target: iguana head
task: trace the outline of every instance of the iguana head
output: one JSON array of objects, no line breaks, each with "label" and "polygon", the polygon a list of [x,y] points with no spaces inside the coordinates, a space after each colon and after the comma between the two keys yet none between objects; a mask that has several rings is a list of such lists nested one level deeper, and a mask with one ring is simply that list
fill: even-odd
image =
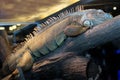
[{"label": "iguana head", "polygon": [[77,12],[77,17],[75,17],[75,18],[71,24],[72,25],[69,25],[65,28],[64,33],[68,36],[76,36],[84,32],[88,29],[93,27],[99,24],[100,24],[105,21],[112,18],[112,15],[108,13],[106,13],[102,10],[90,9],[86,10],[84,10],[80,12]]},{"label": "iguana head", "polygon": [[90,28],[99,24],[100,24],[105,21],[112,18],[112,15],[109,13],[103,12],[105,11],[98,9],[100,10],[93,9],[89,9],[82,17],[80,21],[83,26],[90,27]]}]

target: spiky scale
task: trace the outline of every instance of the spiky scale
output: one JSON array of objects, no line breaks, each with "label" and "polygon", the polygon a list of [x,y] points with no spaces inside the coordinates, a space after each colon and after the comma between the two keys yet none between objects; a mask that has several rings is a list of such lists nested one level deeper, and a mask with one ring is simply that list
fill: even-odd
[{"label": "spiky scale", "polygon": [[57,45],[60,46],[64,41],[67,37],[66,36],[64,33],[60,33],[59,36],[56,36],[55,39]]},{"label": "spiky scale", "polygon": [[[27,44],[30,45],[30,46],[29,46],[32,51],[34,52],[38,50],[41,54],[45,55],[45,54],[49,53],[49,51],[47,47],[46,47],[44,43],[46,43],[46,37],[42,36],[40,38],[39,35],[37,35],[35,36],[39,36],[35,38],[31,40],[32,41]],[[32,43],[33,41],[34,43],[35,44],[31,45]],[[38,45],[38,43],[39,43],[39,44]],[[44,47],[41,47],[42,46]]]},{"label": "spiky scale", "polygon": [[[84,23],[82,22],[81,17],[82,17],[86,14],[87,15],[86,13],[88,13],[92,15],[91,11],[94,13],[94,12],[98,10],[86,10],[87,11],[80,12],[76,12],[72,14],[71,15],[71,11],[66,11],[66,14],[68,14],[64,17],[60,16],[60,15],[57,17],[55,17],[57,21],[53,22],[51,23],[53,24],[46,24],[46,22],[43,23],[43,30],[37,33],[38,32],[33,32],[35,37],[34,37],[27,41],[23,47],[15,52],[15,56],[13,57],[14,56],[10,56],[10,58],[6,59],[7,60],[12,58],[13,59],[9,61],[7,65],[6,61],[5,61],[6,65],[4,65],[4,67],[8,65],[13,68],[15,66],[13,65],[20,64],[21,64],[21,68],[23,65],[24,69],[28,69],[30,66],[29,64],[33,64],[31,63],[30,62],[27,66],[26,64],[30,61],[27,62],[27,60],[25,60],[26,62],[21,61],[17,60],[18,61],[20,62],[15,63],[15,60],[19,58],[20,60],[20,55],[23,55],[23,56],[25,58],[24,56],[25,56],[31,53],[29,52],[25,52],[28,51],[27,48],[30,47],[32,52],[33,52],[33,55],[36,50],[42,54],[45,55],[49,53],[49,50],[47,46],[46,48],[47,43],[46,45],[47,41],[46,43],[47,39],[49,43],[49,41],[54,41],[55,39],[55,41],[59,46],[65,38],[66,37],[61,36],[61,32],[62,34],[63,32],[66,27],[67,26],[73,21],[74,17],[78,19],[76,19],[74,20],[79,22],[77,23]],[[101,18],[101,17],[100,15],[98,19],[98,15],[93,22],[100,23],[98,22]],[[85,16],[87,17],[82,19],[84,20],[83,21],[86,20],[86,18],[87,18],[92,19],[93,19],[94,16],[93,14],[93,17]],[[59,40],[56,38],[60,38],[55,36],[59,36],[63,39]],[[102,17],[103,19],[106,18],[106,15],[101,15],[104,17]],[[29,56],[28,59],[32,58],[32,56]],[[77,11],[81,10],[77,8],[77,10],[75,11]],[[48,36],[48,34],[51,34],[51,36]],[[29,65],[29,66],[28,68],[28,65]],[[24,55],[23,54],[26,54]],[[21,59],[22,61],[22,58]]]},{"label": "spiky scale", "polygon": [[33,56],[40,58],[41,56],[40,52],[37,50],[32,52],[35,52],[31,54],[35,55]]},{"label": "spiky scale", "polygon": [[51,51],[55,50],[58,46],[57,45],[55,41],[53,40],[51,41],[46,43],[46,47]]},{"label": "spiky scale", "polygon": [[44,55],[48,54],[50,52],[46,46],[44,46],[38,49],[41,54]]}]

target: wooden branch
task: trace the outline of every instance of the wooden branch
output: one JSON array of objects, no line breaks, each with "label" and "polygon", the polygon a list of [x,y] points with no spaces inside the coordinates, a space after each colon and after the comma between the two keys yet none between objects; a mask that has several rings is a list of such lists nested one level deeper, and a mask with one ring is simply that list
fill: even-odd
[{"label": "wooden branch", "polygon": [[[7,34],[6,31],[2,30],[0,30],[0,78],[1,76],[2,75],[3,75],[2,71],[3,63],[8,55],[11,53],[10,50],[9,42],[7,38]],[[0,79],[0,80],[1,80],[2,79]]]},{"label": "wooden branch", "polygon": [[61,79],[66,80],[87,80],[88,77],[87,73],[91,73],[92,71],[92,75],[88,76],[90,77],[94,76],[95,75],[99,72],[98,66],[95,62],[94,64],[94,61],[90,61],[88,58],[82,57],[75,55],[75,53],[73,53],[67,52],[69,53],[64,53],[65,55],[62,54],[61,57],[59,54],[59,57],[55,58],[55,57],[52,59],[47,59],[43,61],[41,61],[38,63],[34,64],[32,71],[33,77],[36,80],[41,80],[39,79],[46,80],[60,80],[58,79],[63,80]]},{"label": "wooden branch", "polygon": [[[55,78],[59,78],[59,80],[63,80],[61,79],[68,80],[86,80],[87,77],[86,72],[93,70],[94,74],[90,75],[93,77],[94,75],[94,78],[96,74],[99,73],[98,66],[98,65],[93,62],[95,61],[91,62],[88,58],[78,56],[76,53],[80,53],[78,54],[82,55],[82,53],[90,48],[92,48],[110,41],[120,38],[120,15],[108,21],[104,22],[104,23],[94,27],[94,28],[87,31],[81,35],[80,35],[77,37],[69,37],[64,43],[64,44],[53,52],[52,52],[44,57],[43,57],[33,65],[32,72],[32,80],[55,80]],[[91,66],[93,67],[88,67]],[[92,64],[89,64],[90,63]],[[95,69],[92,69],[93,68]]]},{"label": "wooden branch", "polygon": [[82,53],[84,51],[90,49],[88,48],[93,48],[99,45],[103,44],[107,42],[109,42],[118,38],[120,38],[120,15],[110,20],[105,22],[102,24],[96,26],[86,32],[79,36],[78,37],[70,38],[66,41],[66,44],[60,49],[64,52],[73,52]]},{"label": "wooden branch", "polygon": [[82,52],[87,50],[91,48],[93,48],[99,45],[112,41],[119,38],[120,37],[119,33],[120,35],[120,15],[118,16],[117,16],[114,18],[110,20],[105,22],[102,24],[96,26],[91,29],[90,29],[84,33],[76,37],[70,37],[58,48],[53,52],[52,52],[47,56],[43,57],[42,59],[49,56],[53,56],[55,54],[60,54],[58,53],[62,54],[60,53],[71,52],[78,53],[82,54]]},{"label": "wooden branch", "polygon": [[120,23],[119,25],[120,21],[120,15],[108,21],[104,22],[104,23],[94,27],[94,28],[89,30],[82,34],[77,37],[70,37],[64,42],[62,46],[58,48],[53,52],[49,53],[49,55],[45,55],[47,56],[41,58],[40,61],[43,60],[43,61],[47,59],[56,57],[56,56],[60,57],[62,53],[71,52],[75,53],[79,53],[82,54],[82,52],[88,50],[89,48],[93,48],[97,46],[105,43],[108,42],[112,41],[116,39],[120,38]]},{"label": "wooden branch", "polygon": [[[89,59],[81,57],[75,54],[77,53],[82,54],[82,52],[88,50],[90,48],[92,48],[105,43],[116,39],[120,37],[120,15],[108,21],[104,22],[104,23],[94,27],[94,28],[87,31],[81,35],[80,35],[77,37],[72,37],[67,39],[63,45],[50,54],[42,58],[37,62],[34,64],[33,69],[33,74],[38,75],[36,74],[42,75],[42,78],[48,77],[50,78],[49,76],[55,76],[56,72],[64,73],[61,76],[65,78],[63,75],[68,75],[67,78],[68,80],[73,80],[77,79],[75,78],[76,76],[78,78],[77,74],[75,73],[76,71],[79,75],[79,79],[80,78],[82,79],[80,80],[85,80],[86,76],[87,78],[85,71],[86,73],[86,68],[88,65]],[[97,68],[94,72],[97,74],[98,70]],[[94,67],[95,69],[96,64],[93,65],[91,69]],[[76,75],[75,76],[73,79],[72,75]],[[85,64],[86,67],[85,68],[83,64]],[[70,56],[71,54],[71,57],[66,57],[69,56]],[[82,71],[83,68],[83,73]],[[92,63],[94,63],[93,61]],[[54,72],[52,71],[56,71]],[[53,75],[51,74],[53,73]],[[70,53],[71,52],[73,53]],[[84,60],[85,59],[87,60]],[[98,69],[98,66],[97,67]],[[64,68],[65,67],[67,68]],[[83,74],[85,75],[82,75]]]}]

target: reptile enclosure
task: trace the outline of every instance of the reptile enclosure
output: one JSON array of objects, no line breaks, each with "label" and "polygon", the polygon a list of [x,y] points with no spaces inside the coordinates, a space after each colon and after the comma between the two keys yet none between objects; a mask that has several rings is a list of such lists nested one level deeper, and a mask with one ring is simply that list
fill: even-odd
[{"label": "reptile enclosure", "polygon": [[[65,43],[67,44],[64,44],[56,50],[50,54],[44,57],[34,64],[33,67],[30,72],[31,72],[30,76],[24,76],[27,77],[32,78],[32,80],[37,80],[41,79],[44,80],[50,79],[61,78],[66,80],[70,80],[76,79],[74,80],[81,79],[85,80],[87,76],[86,75],[86,71],[89,72],[90,76],[94,76],[99,72],[98,67],[94,62],[89,62],[89,59],[84,57],[79,57],[81,56],[85,56],[82,53],[90,48],[92,48],[110,41],[112,41],[119,38],[120,37],[119,32],[120,27],[119,21],[120,23],[120,16],[118,16],[114,18],[95,27],[94,28],[87,31],[81,35],[77,37],[71,38],[69,38]],[[87,70],[87,65],[89,65],[88,68]],[[1,42],[3,41],[5,43],[1,38]],[[93,67],[91,66],[94,66],[94,69],[92,69]],[[7,49],[5,48],[4,48],[2,49]],[[27,75],[27,73],[24,74]],[[88,42],[89,40],[89,44]],[[2,42],[1,44],[3,44]],[[94,73],[95,71],[95,75]],[[95,33],[97,34],[94,34]],[[85,43],[87,44],[84,44]]]},{"label": "reptile enclosure", "polygon": [[[104,75],[102,75],[104,70],[103,68],[104,68],[103,64],[99,63],[99,61],[103,59],[99,59],[99,54],[95,53],[95,56],[96,54],[98,59],[95,59],[97,58],[90,54],[89,55],[89,50],[92,49],[96,49],[96,47],[100,47],[105,44],[110,42],[111,43],[117,47],[120,48],[119,44],[120,36],[120,15],[116,16],[114,18],[96,26],[91,29],[88,30],[82,34],[78,36],[72,37],[68,37],[63,44],[49,54],[42,57],[36,60],[31,69],[24,72],[25,71],[22,71],[20,67],[17,67],[19,73],[16,74],[17,71],[9,74],[10,75],[2,75],[2,71],[1,70],[3,66],[3,63],[7,56],[8,55],[10,54],[13,48],[11,45],[7,37],[7,35],[5,31],[0,31],[0,64],[1,62],[0,69],[0,76],[2,80],[89,80],[105,80],[107,79],[103,79]],[[38,20],[37,22],[39,22]],[[105,70],[107,70],[106,68]]]}]

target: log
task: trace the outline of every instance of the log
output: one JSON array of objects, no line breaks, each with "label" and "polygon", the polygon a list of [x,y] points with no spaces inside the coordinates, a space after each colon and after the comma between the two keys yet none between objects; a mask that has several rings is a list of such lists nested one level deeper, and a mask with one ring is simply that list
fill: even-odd
[{"label": "log", "polygon": [[[120,15],[108,21],[106,21],[102,24],[98,25],[87,31],[81,35],[77,37],[69,37],[61,47],[60,47],[50,54],[40,59],[39,60],[39,61],[34,64],[32,71],[33,71],[32,74],[35,74],[34,79],[36,78],[44,80],[47,80],[48,78],[54,79],[50,77],[56,76],[61,77],[63,77],[59,79],[70,80],[87,80],[85,79],[91,75],[91,73],[93,78],[95,79],[98,72],[99,74],[100,70],[97,68],[100,66],[93,62],[92,60],[92,62],[87,58],[83,57],[79,57],[83,55],[83,52],[91,48],[93,48],[100,45],[114,40],[120,38],[120,19]],[[71,57],[66,57],[69,56],[72,55]],[[96,74],[92,74],[92,73],[94,72]],[[93,67],[88,67],[88,66],[92,66]],[[88,73],[84,73],[87,72],[89,72]],[[88,74],[89,73],[89,75],[85,75]],[[80,54],[75,54],[78,53]],[[75,73],[77,72],[78,74]],[[96,71],[95,69],[96,67]],[[90,63],[92,64],[89,64]],[[60,74],[61,73],[63,74]],[[61,75],[63,76],[60,76]]]},{"label": "log", "polygon": [[84,33],[76,37],[69,37],[64,43],[64,44],[54,51],[47,55],[41,58],[35,63],[34,64],[31,73],[28,75],[32,75],[29,77],[27,77],[27,79],[32,80],[86,80],[88,77],[92,80],[91,78],[95,79],[94,80],[99,77],[98,74],[102,71],[99,69],[99,65],[97,64],[93,61],[88,58],[84,57],[82,57],[84,53],[84,51],[89,50],[87,49],[93,48],[100,45],[114,40],[120,38],[120,19],[120,15],[108,21],[106,21],[102,24],[96,26],[91,29],[90,29]]},{"label": "log", "polygon": [[2,60],[2,63],[4,61],[7,56],[11,53],[10,51],[10,47],[9,42],[7,36],[7,34],[5,30],[0,30],[0,60]]},{"label": "log", "polygon": [[0,68],[2,68],[2,64],[6,58],[10,53],[10,51],[8,47],[8,45],[5,40],[1,35],[0,38],[0,60],[1,64]]},{"label": "log", "polygon": [[[32,71],[33,76],[32,79],[35,80],[60,80],[58,79],[63,80],[87,80],[88,77],[95,77],[98,72],[99,74],[99,67],[94,61],[90,61],[90,60],[91,59],[80,56],[74,54],[76,53],[72,53],[68,52],[69,53],[63,53],[65,54],[60,56],[59,54],[59,57],[56,57],[49,59],[44,60],[35,64],[34,65]],[[92,74],[87,75],[89,74],[88,73],[92,73]],[[87,74],[86,72],[88,71],[88,72]]]},{"label": "log", "polygon": [[106,43],[114,40],[120,38],[120,15],[110,20],[106,21],[102,24],[98,25],[87,31],[81,35],[77,37],[72,38],[74,37],[69,38],[69,39],[64,46],[63,51],[64,52],[74,52],[81,53],[91,48],[93,48],[102,44],[105,44]]},{"label": "log", "polygon": [[117,16],[114,18],[110,20],[106,21],[103,23],[94,27],[91,29],[90,29],[84,33],[76,37],[70,37],[58,48],[53,52],[50,53],[50,54],[40,59],[44,59],[43,58],[45,59],[45,57],[48,57],[47,58],[51,56],[52,57],[55,53],[55,55],[57,54],[58,56],[59,52],[61,55],[61,53],[70,52],[79,53],[81,56],[83,52],[91,48],[95,48],[95,47],[106,43],[120,38],[120,23],[119,25],[120,21],[120,15],[118,16]]},{"label": "log", "polygon": [[2,30],[0,30],[0,78],[2,74],[3,75],[2,71],[1,73],[2,66],[3,68],[3,63],[8,55],[11,53],[10,50],[9,42],[7,38],[7,34],[6,31]]},{"label": "log", "polygon": [[8,46],[9,48],[9,42],[7,34],[8,33],[4,30],[0,30],[0,35],[3,39],[4,37],[4,39]]}]

